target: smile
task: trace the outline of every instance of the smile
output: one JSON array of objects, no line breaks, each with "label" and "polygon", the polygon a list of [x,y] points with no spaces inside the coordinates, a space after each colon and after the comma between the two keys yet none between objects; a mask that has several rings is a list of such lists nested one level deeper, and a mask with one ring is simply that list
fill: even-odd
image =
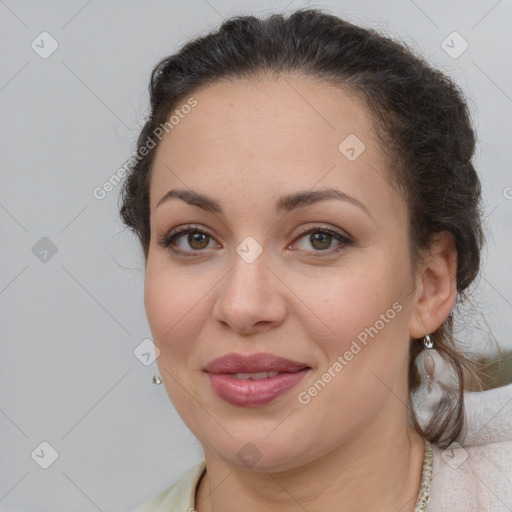
[{"label": "smile", "polygon": [[229,354],[211,362],[205,369],[213,389],[222,400],[239,407],[257,407],[267,405],[292,388],[306,375],[311,368],[307,365],[298,361],[294,361],[270,354],[255,354],[251,355]]}]

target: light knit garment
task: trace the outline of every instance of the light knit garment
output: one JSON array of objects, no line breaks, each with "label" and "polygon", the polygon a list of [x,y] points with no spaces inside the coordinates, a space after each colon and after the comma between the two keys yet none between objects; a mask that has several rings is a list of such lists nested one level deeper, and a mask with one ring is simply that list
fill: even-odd
[{"label": "light knit garment", "polygon": [[[481,392],[467,392],[465,401],[467,422],[467,433],[462,445],[452,444],[447,450],[441,450],[433,444],[432,476],[426,512],[512,512],[512,384]],[[141,506],[136,512],[192,512],[194,507],[196,487],[205,469],[205,461],[202,461],[183,475],[181,479],[165,489]]]}]

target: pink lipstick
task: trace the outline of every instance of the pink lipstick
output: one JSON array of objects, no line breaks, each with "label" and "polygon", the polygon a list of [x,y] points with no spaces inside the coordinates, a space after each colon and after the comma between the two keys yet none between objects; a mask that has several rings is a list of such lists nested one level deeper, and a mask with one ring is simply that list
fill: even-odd
[{"label": "pink lipstick", "polygon": [[232,405],[244,407],[256,407],[268,404],[297,384],[306,374],[311,369],[307,364],[300,362],[265,353],[246,355],[232,353],[218,358],[211,362],[204,368],[209,377],[212,387],[219,397]]}]

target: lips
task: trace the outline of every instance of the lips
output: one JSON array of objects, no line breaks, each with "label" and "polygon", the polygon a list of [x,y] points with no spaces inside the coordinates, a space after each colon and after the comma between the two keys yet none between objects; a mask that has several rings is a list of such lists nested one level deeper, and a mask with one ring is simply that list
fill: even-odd
[{"label": "lips", "polygon": [[307,364],[265,353],[248,355],[236,354],[228,354],[212,361],[205,368],[206,372],[214,374],[258,373],[263,372],[283,372],[292,373],[309,367]]},{"label": "lips", "polygon": [[311,369],[307,364],[264,353],[249,355],[229,354],[216,359],[208,364],[205,369],[213,389],[220,398],[232,405],[243,407],[256,407],[268,404],[297,384],[306,374]]}]

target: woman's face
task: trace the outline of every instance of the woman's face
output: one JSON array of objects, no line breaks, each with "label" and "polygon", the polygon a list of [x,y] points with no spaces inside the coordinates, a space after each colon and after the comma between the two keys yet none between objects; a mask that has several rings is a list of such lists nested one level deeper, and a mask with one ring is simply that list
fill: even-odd
[{"label": "woman's face", "polygon": [[[146,268],[145,307],[154,342],[160,351],[158,364],[166,389],[179,414],[204,447],[206,454],[232,465],[262,470],[292,468],[318,459],[352,440],[380,443],[384,431],[405,429],[410,321],[414,314],[415,284],[408,248],[406,204],[386,177],[384,159],[372,128],[374,123],[359,98],[313,79],[287,77],[274,80],[218,82],[194,93],[197,103],[162,139],[154,161],[150,192],[151,238]],[[228,359],[235,355],[257,357],[246,359]],[[175,228],[190,228],[184,231],[173,237]],[[212,362],[224,356],[229,358],[216,365]],[[171,245],[158,244],[167,237]]]}]

